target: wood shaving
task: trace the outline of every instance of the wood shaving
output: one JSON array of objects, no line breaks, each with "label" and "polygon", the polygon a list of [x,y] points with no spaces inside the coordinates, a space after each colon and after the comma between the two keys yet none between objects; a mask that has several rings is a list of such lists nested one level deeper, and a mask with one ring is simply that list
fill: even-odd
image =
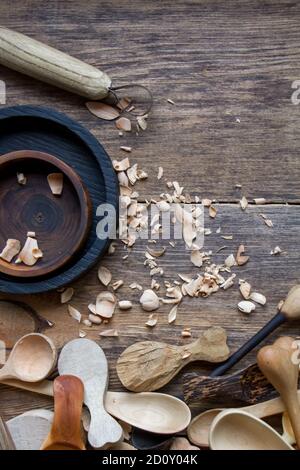
[{"label": "wood shaving", "polygon": [[160,201],[156,203],[156,205],[159,211],[164,212],[169,212],[170,210],[170,204],[166,201]]},{"label": "wood shaving", "polygon": [[266,199],[264,198],[254,198],[254,203],[257,205],[262,205],[266,204]]},{"label": "wood shaving", "polygon": [[211,218],[215,218],[217,214],[217,209],[213,206],[211,205],[209,208],[209,215]]},{"label": "wood shaving", "polygon": [[96,305],[91,303],[88,305],[88,310],[95,315],[97,314],[96,307]]},{"label": "wood shaving", "polygon": [[61,293],[61,303],[63,304],[67,303],[71,300],[73,296],[75,291],[74,290],[72,287],[69,287]]},{"label": "wood shaving", "polygon": [[135,282],[134,282],[130,284],[129,287],[134,290],[135,289],[139,290],[140,291],[144,290],[143,289],[143,287],[139,284]]},{"label": "wood shaving", "polygon": [[201,267],[203,264],[203,253],[198,250],[194,250],[191,252],[190,259],[193,265],[197,267]]},{"label": "wood shaving", "polygon": [[155,292],[151,289],[146,289],[140,298],[140,303],[143,309],[147,311],[151,311],[155,310],[159,308],[159,299]]},{"label": "wood shaving", "polygon": [[24,246],[19,254],[19,258],[25,265],[30,266],[31,266],[35,265],[38,260],[40,256],[36,257],[37,253],[40,251],[38,245],[38,243],[36,239],[31,237],[27,237],[26,241],[24,245]]},{"label": "wood shaving", "polygon": [[234,279],[236,278],[236,274],[234,272],[225,282],[220,285],[220,287],[224,289],[225,290],[226,290],[234,285]]},{"label": "wood shaving", "polygon": [[117,129],[122,130],[120,131],[130,132],[132,128],[131,123],[131,122],[128,118],[124,117],[119,117],[115,122],[115,126],[116,124]]},{"label": "wood shaving", "polygon": [[224,263],[226,267],[231,268],[234,266],[235,266],[236,262],[235,258],[233,254],[231,254],[226,258]]},{"label": "wood shaving", "polygon": [[181,333],[181,335],[183,338],[187,338],[191,337],[191,332],[190,328],[184,328]]},{"label": "wood shaving", "polygon": [[102,319],[100,318],[101,317],[92,313],[91,312],[88,316],[89,321],[93,324],[101,325],[100,324],[102,323]]},{"label": "wood shaving", "polygon": [[212,203],[212,200],[205,198],[203,199],[202,200],[202,205],[205,207],[210,207]]},{"label": "wood shaving", "polygon": [[115,281],[114,284],[113,282],[111,286],[114,291],[118,290],[118,289],[124,285],[124,281],[122,280],[117,280],[119,281]]},{"label": "wood shaving", "polygon": [[119,183],[121,187],[122,186],[128,188],[129,184],[129,180],[126,173],[123,171],[122,171],[117,174]]},{"label": "wood shaving", "polygon": [[112,317],[114,313],[117,301],[116,302],[116,297],[111,292],[105,291],[100,293],[97,297],[96,302],[96,311],[97,315],[99,315],[104,318],[108,318],[108,319]]},{"label": "wood shaving", "polygon": [[82,316],[80,312],[77,309],[70,305],[68,305],[68,309],[69,315],[79,323],[81,322],[81,318]]},{"label": "wood shaving", "polygon": [[164,171],[163,167],[159,167],[158,170],[157,179],[160,180],[162,178]]},{"label": "wood shaving", "polygon": [[99,118],[106,120],[113,120],[119,117],[120,114],[118,110],[104,103],[100,102],[92,101],[90,101],[85,103],[88,110],[94,115]]},{"label": "wood shaving", "polygon": [[42,258],[43,256],[43,252],[38,248],[34,248],[32,251],[33,257],[37,259],[37,260]]},{"label": "wood shaving", "polygon": [[157,324],[158,318],[157,314],[150,314],[150,315],[146,323],[144,324],[149,327],[153,327]]},{"label": "wood shaving", "polygon": [[277,246],[272,250],[271,250],[270,254],[273,255],[280,255],[278,254],[282,253],[282,251],[280,247],[278,246]]},{"label": "wood shaving", "polygon": [[171,324],[175,322],[177,314],[178,305],[174,305],[171,309],[168,315],[168,323]]},{"label": "wood shaving", "polygon": [[245,210],[247,207],[248,206],[248,202],[245,196],[244,195],[240,201],[240,206],[242,210]]},{"label": "wood shaving", "polygon": [[130,153],[132,151],[132,147],[128,146],[120,146],[120,149],[125,152]]},{"label": "wood shaving", "polygon": [[128,158],[129,157],[127,157],[120,161],[114,160],[113,161],[113,166],[115,170],[115,171],[119,172],[123,172],[130,168],[130,162]]},{"label": "wood shaving", "polygon": [[241,266],[246,264],[248,262],[249,258],[249,256],[246,256],[244,255],[245,251],[245,247],[244,245],[240,245],[238,249],[236,257],[236,261],[237,265]]},{"label": "wood shaving", "polygon": [[52,173],[47,176],[47,180],[50,188],[53,195],[58,196],[59,196],[62,194],[63,190],[63,181],[64,177],[62,173]]},{"label": "wood shaving", "polygon": [[0,254],[0,258],[1,258],[9,263],[11,262],[14,257],[20,253],[21,248],[21,244],[19,240],[13,239],[8,239],[5,246]]},{"label": "wood shaving", "polygon": [[27,181],[27,179],[23,173],[17,173],[17,180],[18,184],[22,185],[26,185]]},{"label": "wood shaving", "polygon": [[28,231],[27,233],[27,237],[37,238],[36,237],[36,233],[32,231]]},{"label": "wood shaving", "polygon": [[247,300],[250,296],[251,290],[251,286],[248,282],[244,281],[245,282],[241,282],[240,285],[239,289],[241,294],[242,294],[243,298]]},{"label": "wood shaving", "polygon": [[82,322],[85,326],[90,327],[92,326],[92,322],[90,320],[86,319],[85,318]]},{"label": "wood shaving", "polygon": [[266,303],[266,298],[263,294],[256,292],[252,292],[250,295],[250,299],[255,302],[261,305],[265,305]]},{"label": "wood shaving", "polygon": [[99,336],[104,337],[118,337],[119,335],[118,336],[118,331],[115,329],[107,329],[109,330],[105,330],[99,333]]},{"label": "wood shaving", "polygon": [[79,335],[78,333],[79,337],[79,338],[83,338],[87,336],[87,333],[82,330],[79,330]]},{"label": "wood shaving", "polygon": [[222,235],[221,238],[225,240],[232,240],[233,239],[233,235]]},{"label": "wood shaving", "polygon": [[143,116],[137,116],[137,121],[138,127],[144,131],[147,129],[147,117],[149,116],[145,115]]},{"label": "wood shaving", "polygon": [[175,105],[175,103],[172,99],[168,98],[167,101],[169,103],[173,105]]},{"label": "wood shaving", "polygon": [[120,310],[128,310],[132,308],[132,302],[127,300],[123,300],[119,301],[118,305]]},{"label": "wood shaving", "polygon": [[120,99],[116,105],[119,109],[123,111],[128,108],[132,101],[133,100],[129,97],[124,97]]},{"label": "wood shaving", "polygon": [[156,249],[150,248],[152,247],[147,247],[147,250],[150,255],[155,258],[157,258],[163,256],[166,250],[166,248],[164,247]]},{"label": "wood shaving", "polygon": [[112,279],[112,275],[108,268],[107,268],[104,266],[100,266],[98,270],[98,277],[100,281],[104,286],[108,286],[110,283]]},{"label": "wood shaving", "polygon": [[238,308],[241,312],[249,314],[250,313],[256,309],[254,308],[256,308],[254,303],[250,301],[244,300],[238,303]]},{"label": "wood shaving", "polygon": [[268,218],[265,214],[261,213],[262,214],[259,214],[262,218],[264,222],[267,226],[271,228],[273,227],[273,223],[271,219]]}]

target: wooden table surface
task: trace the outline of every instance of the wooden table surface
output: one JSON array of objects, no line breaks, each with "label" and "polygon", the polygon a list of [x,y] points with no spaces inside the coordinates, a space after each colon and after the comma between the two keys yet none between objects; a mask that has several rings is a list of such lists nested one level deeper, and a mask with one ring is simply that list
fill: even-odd
[{"label": "wooden table surface", "polygon": [[[251,259],[246,265],[235,270],[237,277],[248,280],[256,290],[266,295],[268,303],[247,317],[236,309],[240,299],[238,284],[226,291],[221,290],[207,299],[185,298],[179,308],[176,325],[168,325],[167,316],[170,306],[160,307],[158,325],[151,330],[144,325],[148,315],[138,304],[139,292],[129,289],[129,283],[137,281],[146,289],[150,284],[148,269],[143,266],[146,241],[137,243],[127,260],[123,261],[124,247],[119,243],[115,254],[104,258],[103,264],[111,270],[114,280],[123,279],[125,284],[117,293],[119,298],[133,300],[134,308],[124,313],[117,311],[109,327],[118,328],[119,338],[99,338],[99,334],[107,325],[88,329],[88,338],[97,339],[107,354],[110,367],[110,390],[123,390],[115,372],[115,362],[122,350],[135,341],[151,339],[181,344],[191,341],[181,338],[182,327],[191,327],[193,338],[210,325],[219,325],[227,329],[232,352],[259,329],[276,311],[276,305],[300,278],[300,242],[299,238],[300,210],[300,106],[291,104],[292,82],[300,78],[300,3],[292,1],[228,0],[180,1],[130,0],[90,1],[72,0],[44,2],[40,1],[2,0],[0,6],[1,24],[48,43],[106,71],[118,85],[135,82],[148,86],[154,94],[154,104],[147,131],[138,136],[133,133],[120,139],[114,124],[95,119],[85,108],[83,99],[1,67],[0,77],[7,85],[7,105],[31,104],[48,106],[63,112],[82,123],[100,140],[112,159],[124,157],[119,144],[132,145],[131,162],[136,162],[149,173],[148,181],[137,186],[141,200],[157,196],[165,190],[164,179],[179,181],[191,194],[214,199],[218,214],[214,220],[206,218],[206,226],[214,231],[205,241],[205,249],[214,252],[223,245],[227,247],[213,258],[220,263],[243,242]],[[60,348],[69,339],[78,337],[78,324],[68,315],[66,306],[60,304],[60,295],[55,293],[21,298],[56,324],[46,332]],[[0,414],[7,419],[32,408],[51,407],[50,399],[0,386]],[[174,248],[169,247],[161,262],[167,280],[177,279],[177,273],[196,274],[198,269],[191,265],[188,254],[180,243]],[[71,303],[87,317],[87,307],[101,290],[95,268],[72,286],[77,290]],[[244,213],[238,203],[243,194],[250,201],[262,197],[269,203],[264,206],[250,204]],[[281,327],[272,338],[284,334],[299,335],[299,323]],[[163,390],[180,396],[182,373]],[[186,369],[207,373],[211,368],[196,363]],[[267,214],[274,224],[273,228],[267,227],[260,216],[261,212]],[[223,234],[233,234],[233,239],[225,242],[216,231],[220,226]],[[243,360],[239,367],[252,363],[256,357],[254,352]],[[156,176],[159,165],[164,167],[164,178],[158,183]],[[284,253],[271,257],[270,251],[278,244]],[[175,105],[168,103],[167,98],[174,100]]]}]

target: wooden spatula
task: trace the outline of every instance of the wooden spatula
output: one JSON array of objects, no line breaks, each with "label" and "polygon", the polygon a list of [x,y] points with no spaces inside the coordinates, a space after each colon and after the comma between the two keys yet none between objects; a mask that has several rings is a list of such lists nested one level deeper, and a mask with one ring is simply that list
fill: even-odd
[{"label": "wooden spatula", "polygon": [[227,338],[225,330],[219,327],[215,327],[207,330],[200,336],[198,340],[190,344],[183,346],[172,345],[158,342],[146,341],[133,344],[122,353],[117,363],[117,371],[119,378],[124,386],[128,389],[135,392],[153,391],[162,387],[170,381],[184,366],[193,361],[206,361],[215,363],[224,361],[229,355],[229,350],[226,342]]},{"label": "wooden spatula", "polygon": [[54,384],[54,417],[50,433],[49,434],[41,447],[41,450],[85,450],[85,445],[82,438],[81,421],[81,417],[83,401],[84,389],[81,380],[74,376],[66,375],[55,378]]}]

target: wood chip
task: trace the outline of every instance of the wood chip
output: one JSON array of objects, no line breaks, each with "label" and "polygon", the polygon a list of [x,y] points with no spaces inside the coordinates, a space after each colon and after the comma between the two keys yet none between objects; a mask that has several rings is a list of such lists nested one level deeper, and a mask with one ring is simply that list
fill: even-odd
[{"label": "wood chip", "polygon": [[104,103],[100,102],[92,101],[88,101],[90,102],[86,102],[86,106],[89,111],[94,115],[99,118],[106,120],[113,120],[119,117],[120,114],[118,110]]},{"label": "wood chip", "polygon": [[100,281],[104,286],[108,286],[110,283],[112,279],[112,275],[108,268],[107,268],[104,266],[100,266],[98,270],[98,277]]},{"label": "wood chip", "polygon": [[91,327],[92,325],[91,321],[87,319],[85,319],[82,321],[82,325],[83,324],[88,327]]},{"label": "wood chip", "polygon": [[209,208],[209,215],[211,218],[215,218],[217,214],[217,210],[214,206],[210,205]]},{"label": "wood chip", "polygon": [[143,116],[137,116],[137,121],[138,127],[144,131],[147,129],[147,117],[149,116],[145,115]]},{"label": "wood chip", "polygon": [[182,330],[181,335],[183,338],[187,338],[191,337],[191,333],[190,328],[186,328]]},{"label": "wood chip", "polygon": [[14,257],[20,253],[21,248],[21,244],[19,240],[13,239],[8,239],[5,246],[0,254],[0,258],[1,258],[9,263],[11,262]]},{"label": "wood chip", "polygon": [[157,258],[163,256],[166,250],[166,248],[164,247],[156,249],[150,248],[152,247],[147,247],[147,250],[150,255],[155,258]]},{"label": "wood chip", "polygon": [[36,233],[32,231],[28,231],[27,233],[27,237],[37,238],[36,237]]},{"label": "wood chip", "polygon": [[124,285],[124,281],[123,280],[119,280],[114,282],[113,282],[111,286],[114,291],[118,291],[117,290]]},{"label": "wood chip", "polygon": [[22,262],[28,266],[32,266],[35,265],[38,260],[38,258],[33,254],[38,250],[39,250],[38,244],[36,239],[31,237],[27,237],[26,241],[24,245],[24,246],[19,254],[19,258]]},{"label": "wood chip", "polygon": [[150,315],[146,323],[144,324],[149,327],[154,327],[157,323],[158,319],[158,315],[156,314],[150,314]]},{"label": "wood chip", "polygon": [[248,206],[248,202],[245,196],[244,195],[240,201],[240,206],[242,210],[245,210],[247,207]]},{"label": "wood chip", "polygon": [[96,309],[96,305],[91,303],[88,305],[88,310],[92,313],[96,315],[97,313]]},{"label": "wood chip", "polygon": [[159,180],[162,178],[164,171],[163,167],[159,167],[158,169],[158,173],[157,178]]},{"label": "wood chip", "polygon": [[81,314],[77,309],[70,305],[68,305],[68,311],[70,316],[74,319],[80,323],[82,315]]},{"label": "wood chip", "polygon": [[68,302],[72,299],[73,296],[75,291],[74,290],[72,287],[70,287],[66,289],[61,293],[61,303],[64,304]]},{"label": "wood chip", "polygon": [[221,238],[225,240],[232,240],[233,239],[233,235],[222,235]]},{"label": "wood chip", "polygon": [[83,338],[87,336],[87,333],[85,331],[81,330],[79,330],[79,338]]},{"label": "wood chip", "polygon": [[168,315],[168,323],[171,324],[174,322],[175,322],[177,314],[178,305],[174,305],[171,309]]},{"label": "wood chip", "polygon": [[23,173],[17,173],[17,180],[18,184],[22,185],[26,185],[27,181],[27,179]]},{"label": "wood chip", "polygon": [[132,151],[132,147],[128,146],[120,146],[120,149],[125,152],[130,153]]},{"label": "wood chip", "polygon": [[129,97],[124,97],[120,99],[116,105],[119,109],[123,111],[128,108],[132,101],[133,100]]},{"label": "wood chip", "polygon": [[226,267],[230,268],[234,266],[236,263],[236,262],[235,258],[233,254],[231,254],[226,258],[224,263]]},{"label": "wood chip", "polygon": [[143,289],[143,287],[139,284],[135,282],[132,283],[128,286],[132,289],[138,289],[136,290],[142,291]]},{"label": "wood chip", "polygon": [[97,297],[96,302],[96,311],[97,315],[99,315],[104,318],[110,318],[113,316],[115,309],[117,301],[116,302],[116,297],[111,292],[105,291],[100,293]]},{"label": "wood chip", "polygon": [[151,289],[146,289],[140,298],[140,303],[143,309],[147,311],[151,311],[155,310],[159,308],[159,299],[155,292]]},{"label": "wood chip", "polygon": [[249,256],[246,256],[244,255],[245,249],[244,245],[240,245],[237,252],[236,259],[237,265],[241,266],[247,263],[249,259]]},{"label": "wood chip", "polygon": [[205,207],[210,207],[212,203],[213,202],[209,199],[206,198],[202,199],[202,205]]},{"label": "wood chip", "polygon": [[120,310],[128,310],[132,308],[132,302],[127,300],[123,300],[119,301],[118,305]]},{"label": "wood chip", "polygon": [[257,205],[262,205],[266,204],[266,199],[264,198],[254,198],[254,203]]},{"label": "wood chip", "polygon": [[131,122],[128,118],[124,117],[119,117],[115,122],[115,126],[116,124],[117,129],[127,132],[130,132],[132,128],[131,123]]},{"label": "wood chip", "polygon": [[190,259],[193,265],[197,267],[201,267],[203,264],[203,253],[198,250],[194,250],[191,252]]},{"label": "wood chip", "polygon": [[101,317],[92,313],[91,312],[88,316],[89,321],[93,324],[101,325],[100,324],[102,323],[102,319],[100,318]]},{"label": "wood chip", "polygon": [[119,335],[118,336],[118,331],[115,329],[107,329],[109,330],[105,330],[99,333],[99,336],[104,337],[118,337]]},{"label": "wood chip", "polygon": [[239,288],[241,295],[242,293],[243,298],[247,300],[249,298],[251,291],[251,285],[247,282],[246,281],[241,283]]},{"label": "wood chip", "polygon": [[252,292],[250,295],[250,299],[255,302],[261,305],[265,305],[266,303],[266,298],[263,294],[256,292]]},{"label": "wood chip", "polygon": [[262,218],[264,222],[267,226],[271,228],[273,227],[273,223],[271,219],[268,218],[265,214],[261,213],[262,214],[259,214]]},{"label": "wood chip", "polygon": [[244,300],[238,303],[238,308],[241,312],[249,314],[250,313],[255,310],[255,304],[253,302]]},{"label": "wood chip", "polygon": [[172,99],[168,98],[167,101],[169,103],[173,105],[175,105],[175,103]]},{"label": "wood chip", "polygon": [[113,166],[115,170],[115,171],[119,172],[123,172],[130,168],[130,162],[128,158],[129,157],[127,157],[120,161],[114,160],[113,161]]},{"label": "wood chip", "polygon": [[219,286],[224,289],[225,290],[226,290],[234,285],[234,280],[236,276],[236,274],[234,273],[226,280]]},{"label": "wood chip", "polygon": [[111,255],[115,253],[116,249],[116,243],[112,242],[109,246],[108,250],[108,254]]},{"label": "wood chip", "polygon": [[277,246],[272,250],[271,250],[270,254],[273,255],[280,255],[278,254],[282,253],[282,251],[280,247],[278,246]]},{"label": "wood chip", "polygon": [[59,196],[62,194],[63,190],[63,181],[64,177],[62,173],[52,173],[47,176],[47,180],[50,188],[53,195],[58,196]]}]

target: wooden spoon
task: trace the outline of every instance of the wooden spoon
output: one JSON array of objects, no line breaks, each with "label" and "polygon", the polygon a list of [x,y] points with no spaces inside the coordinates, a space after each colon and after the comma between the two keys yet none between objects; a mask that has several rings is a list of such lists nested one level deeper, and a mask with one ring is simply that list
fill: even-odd
[{"label": "wooden spoon", "polygon": [[[209,443],[209,434],[212,422],[219,413],[225,409],[219,408],[214,408],[206,411],[193,418],[187,430],[188,437],[191,442],[202,447],[208,447]],[[261,403],[244,407],[238,409],[246,412],[258,418],[264,418],[284,412],[285,406],[281,398],[278,397]],[[298,399],[300,403],[300,389],[298,392]]]},{"label": "wooden spoon", "polygon": [[56,378],[54,381],[54,417],[51,430],[41,447],[41,450],[85,450],[85,445],[82,438],[81,417],[83,401],[84,389],[83,385],[80,379],[74,376],[65,375]]},{"label": "wooden spoon", "polygon": [[244,411],[231,409],[220,412],[215,418],[211,426],[209,437],[209,442],[211,450],[294,450],[273,428],[263,421]]},{"label": "wooden spoon", "polygon": [[126,388],[132,391],[138,392],[153,391],[162,387],[170,381],[184,366],[193,361],[223,362],[229,355],[229,350],[226,343],[227,337],[225,330],[218,327],[207,329],[198,340],[193,343],[183,346],[179,346],[156,342],[149,341],[139,342],[132,345],[123,352],[117,362],[117,371],[119,379]]},{"label": "wooden spoon", "polygon": [[50,431],[53,419],[53,412],[45,409],[35,409],[24,413],[10,420],[6,423],[15,444],[16,450],[39,450]]},{"label": "wooden spoon", "polygon": [[[278,346],[278,342],[273,344],[272,346],[266,346],[261,349],[257,356],[257,361],[261,370],[270,382],[276,389],[279,393],[285,405],[290,418],[291,423],[295,436],[298,448],[300,448],[300,407],[297,394],[297,390],[299,373],[299,364],[293,361],[292,357],[294,341],[292,338],[285,338],[284,347],[289,343],[291,345],[289,350]],[[283,344],[282,340],[279,344]]]},{"label": "wooden spoon", "polygon": [[35,382],[40,381],[49,375],[55,366],[57,357],[56,353],[56,349],[52,341],[47,336],[36,333],[32,333],[22,337],[14,346],[6,363],[0,371],[0,382],[6,379],[17,379],[28,382]]},{"label": "wooden spoon", "polygon": [[[131,425],[149,432],[163,434],[174,434],[183,430],[189,425],[191,415],[189,407],[181,400],[172,396],[165,394],[149,392],[135,394],[123,392],[113,392],[107,391],[105,397],[104,402],[106,411],[117,418]],[[53,382],[48,379],[36,384],[31,384],[15,380],[7,380],[3,382],[7,385],[38,393],[44,395],[53,396]]]}]

